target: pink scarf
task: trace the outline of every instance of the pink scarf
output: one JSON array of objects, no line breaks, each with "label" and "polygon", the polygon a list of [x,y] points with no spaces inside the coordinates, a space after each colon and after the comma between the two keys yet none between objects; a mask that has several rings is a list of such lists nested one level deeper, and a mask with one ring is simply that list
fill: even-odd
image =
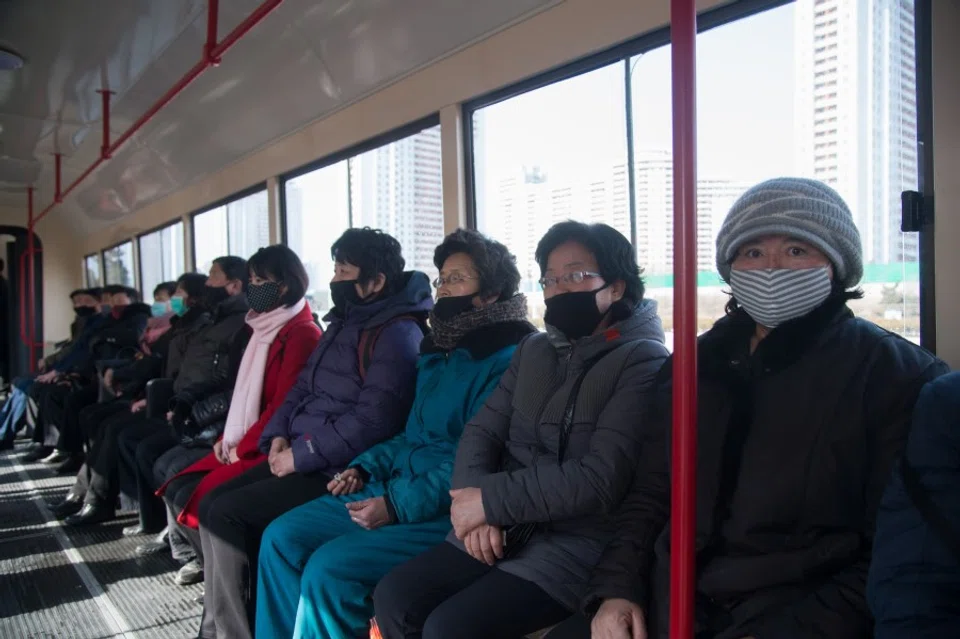
[{"label": "pink scarf", "polygon": [[237,379],[233,392],[224,432],[223,445],[225,452],[234,449],[249,429],[259,418],[261,410],[261,402],[266,368],[271,345],[282,328],[302,311],[306,304],[306,300],[302,299],[290,308],[282,306],[272,311],[260,314],[250,310],[246,317],[246,323],[252,328],[253,332],[241,362]]},{"label": "pink scarf", "polygon": [[162,316],[149,318],[141,342],[142,351],[147,355],[151,354],[151,346],[155,343],[167,332],[171,329],[171,319],[174,313],[169,313]]}]

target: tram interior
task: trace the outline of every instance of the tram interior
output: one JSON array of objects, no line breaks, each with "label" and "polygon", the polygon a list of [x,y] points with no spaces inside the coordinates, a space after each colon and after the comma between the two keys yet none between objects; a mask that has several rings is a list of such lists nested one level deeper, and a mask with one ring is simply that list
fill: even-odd
[{"label": "tram interior", "polygon": [[[674,336],[674,187],[669,0],[285,0],[281,1],[105,0],[96,3],[0,1],[0,243],[0,336],[4,400],[14,379],[36,374],[37,363],[70,336],[72,290],[118,285],[138,290],[149,305],[154,287],[189,272],[207,273],[219,255],[250,256],[263,246],[285,243],[301,257],[312,282],[306,298],[318,316],[330,311],[331,244],[349,227],[377,226],[399,238],[408,266],[436,278],[433,248],[458,227],[475,228],[503,242],[516,254],[533,324],[542,330],[544,308],[533,250],[550,224],[569,218],[612,225],[632,240],[672,348]],[[960,87],[955,74],[960,55],[960,3],[956,0],[698,0],[697,73],[697,331],[705,332],[723,313],[727,289],[716,273],[714,244],[720,223],[733,201],[750,185],[785,173],[830,180],[850,202],[865,245],[864,299],[851,303],[856,313],[960,366],[960,291],[954,275],[960,271]],[[120,532],[138,521],[131,511],[96,526],[69,528],[51,514],[50,505],[63,497],[75,479],[40,461],[25,462],[26,440],[18,439],[12,451],[0,453],[0,636],[77,638],[197,636],[202,584],[174,585],[175,563],[168,553],[137,557],[139,539]],[[901,192],[919,192],[924,206],[920,223],[902,232]]]}]

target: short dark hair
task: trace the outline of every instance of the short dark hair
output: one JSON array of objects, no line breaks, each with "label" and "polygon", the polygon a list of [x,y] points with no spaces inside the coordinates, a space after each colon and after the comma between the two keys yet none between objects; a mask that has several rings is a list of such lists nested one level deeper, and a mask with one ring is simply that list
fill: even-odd
[{"label": "short dark hair", "polygon": [[[72,291],[69,296],[72,301],[76,299],[77,297],[91,295],[90,290],[86,289],[77,289]],[[99,296],[99,290],[96,295]]]},{"label": "short dark hair", "polygon": [[119,290],[114,293],[117,294],[125,294],[134,303],[139,303],[142,299],[139,291],[131,287],[123,286],[118,286]]},{"label": "short dark hair", "polygon": [[92,287],[84,290],[76,291],[70,295],[72,299],[75,294],[88,295],[94,297],[98,299],[103,295],[103,290],[99,287]]},{"label": "short dark hair", "polygon": [[239,280],[243,286],[243,290],[246,290],[249,282],[249,270],[245,259],[235,256],[222,256],[213,260],[213,264],[218,265],[226,276],[228,280]]},{"label": "short dark hair", "polygon": [[540,268],[541,276],[545,273],[549,254],[560,245],[571,241],[581,244],[593,254],[597,262],[600,274],[608,283],[620,280],[625,282],[624,298],[634,304],[638,303],[643,299],[644,285],[641,275],[642,271],[637,262],[636,253],[630,241],[621,233],[612,227],[602,223],[590,224],[569,220],[555,224],[550,228],[538,244],[535,253],[535,259]]},{"label": "short dark hair", "polygon": [[392,236],[378,229],[364,227],[347,229],[334,243],[331,248],[331,256],[336,262],[352,264],[360,269],[359,282],[365,284],[373,280],[381,273],[386,277],[384,291],[391,294],[399,289],[402,276],[406,262],[402,255],[400,243]]},{"label": "short dark hair", "polygon": [[445,261],[452,255],[459,253],[467,254],[473,262],[479,274],[480,282],[480,296],[485,297],[497,296],[498,300],[507,299],[516,295],[521,278],[514,256],[505,245],[484,235],[477,231],[468,229],[458,229],[444,238],[443,242],[435,249],[433,261],[437,269],[441,269]]},{"label": "short dark hair", "polygon": [[247,262],[249,270],[259,277],[284,283],[288,291],[281,297],[280,302],[287,307],[291,307],[304,297],[309,286],[309,278],[303,263],[295,252],[287,246],[278,244],[259,249]]},{"label": "short dark hair", "polygon": [[156,297],[159,293],[166,292],[169,296],[173,296],[176,290],[177,286],[177,282],[163,282],[158,284],[153,291],[153,296]]},{"label": "short dark hair", "polygon": [[123,293],[125,288],[121,285],[113,284],[102,287],[101,291],[101,295],[105,294],[110,295],[116,294]]},{"label": "short dark hair", "polygon": [[204,298],[207,276],[199,273],[185,273],[179,277],[176,283],[177,288],[182,289],[187,295],[190,300],[199,302]]}]

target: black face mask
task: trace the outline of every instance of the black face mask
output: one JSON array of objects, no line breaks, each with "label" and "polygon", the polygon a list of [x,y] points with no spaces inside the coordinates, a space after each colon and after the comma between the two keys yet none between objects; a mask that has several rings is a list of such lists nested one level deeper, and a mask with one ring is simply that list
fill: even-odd
[{"label": "black face mask", "polygon": [[355,286],[359,280],[351,280],[349,281],[341,281],[331,282],[330,287],[332,300],[335,308],[344,313],[348,306],[354,306],[363,304],[364,300],[357,294]]},{"label": "black face mask", "polygon": [[93,307],[76,307],[75,310],[76,315],[81,318],[85,318],[93,316],[97,313],[97,309]]},{"label": "black face mask", "polygon": [[225,287],[221,287],[205,286],[205,292],[204,296],[207,306],[212,309],[216,308],[221,303],[229,298],[230,296]]},{"label": "black face mask", "polygon": [[434,305],[433,314],[439,321],[448,321],[458,315],[475,309],[473,302],[476,295],[465,295],[463,296],[448,296],[439,298]]},{"label": "black face mask", "polygon": [[546,300],[546,310],[544,321],[559,330],[571,341],[590,335],[597,327],[605,316],[598,308],[596,296],[599,291],[603,290],[606,286],[590,291],[561,293]]},{"label": "black face mask", "polygon": [[246,295],[249,308],[258,313],[265,313],[273,310],[279,307],[281,294],[280,288],[280,284],[272,281],[267,281],[262,284],[258,285],[249,284]]}]

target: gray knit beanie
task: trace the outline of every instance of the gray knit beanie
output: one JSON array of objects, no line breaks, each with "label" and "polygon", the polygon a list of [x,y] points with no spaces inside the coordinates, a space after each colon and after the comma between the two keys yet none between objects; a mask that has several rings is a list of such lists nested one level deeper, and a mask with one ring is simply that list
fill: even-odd
[{"label": "gray knit beanie", "polygon": [[717,237],[716,257],[718,270],[723,279],[729,283],[731,264],[741,246],[760,237],[772,235],[783,235],[808,242],[820,250],[831,260],[835,273],[835,280],[846,289],[857,286],[863,274],[863,255],[860,235],[848,206],[834,189],[819,181],[802,178],[776,178],[757,185],[745,192],[733,205],[726,217]]}]

